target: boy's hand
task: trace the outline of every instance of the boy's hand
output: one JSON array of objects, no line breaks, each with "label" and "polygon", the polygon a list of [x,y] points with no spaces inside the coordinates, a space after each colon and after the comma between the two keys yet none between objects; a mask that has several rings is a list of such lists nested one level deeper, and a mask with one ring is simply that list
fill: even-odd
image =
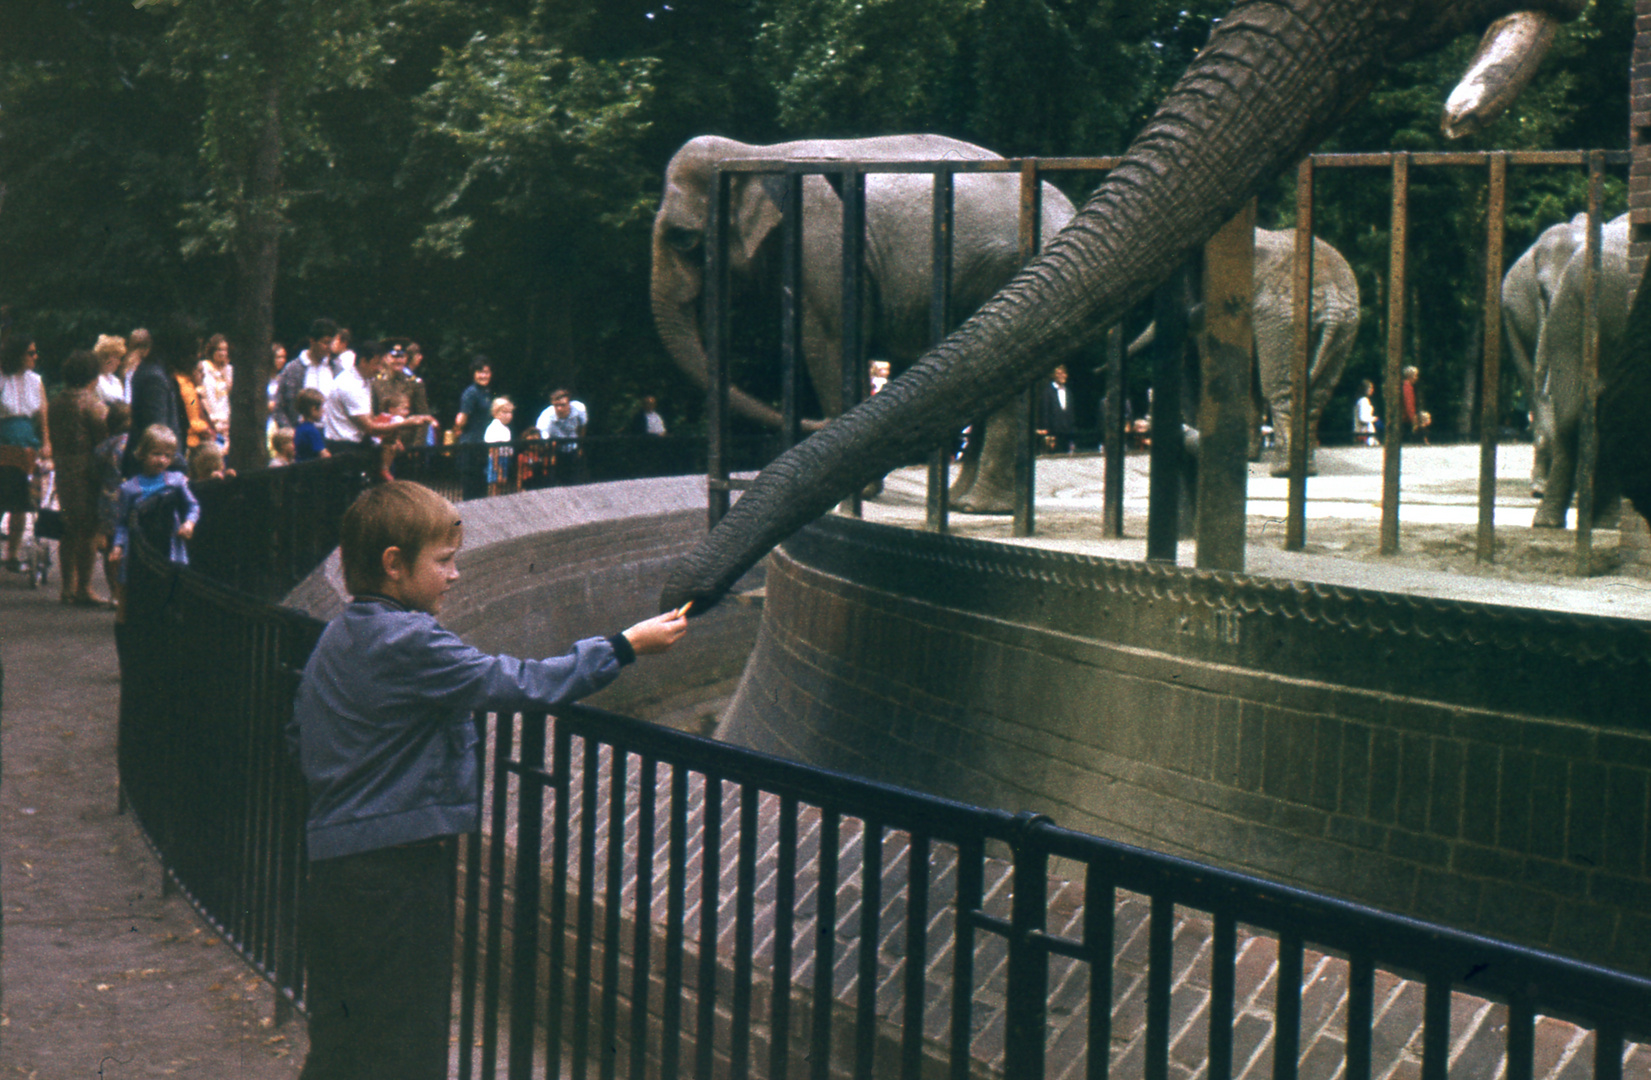
[{"label": "boy's hand", "polygon": [[685,634],[687,627],[687,616],[671,611],[641,622],[624,631],[624,635],[638,655],[660,653],[669,649]]},{"label": "boy's hand", "polygon": [[117,563],[121,561],[123,553],[122,547],[117,545],[111,548],[108,555],[110,563]]},{"label": "boy's hand", "polygon": [[194,529],[194,523],[187,521],[179,526],[176,535],[180,538],[186,540],[191,539]]}]

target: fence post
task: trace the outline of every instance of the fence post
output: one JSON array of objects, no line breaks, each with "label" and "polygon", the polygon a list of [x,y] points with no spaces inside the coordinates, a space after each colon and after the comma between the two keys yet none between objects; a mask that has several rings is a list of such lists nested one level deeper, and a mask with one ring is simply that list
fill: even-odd
[{"label": "fence post", "polygon": [[[936,169],[934,174],[930,346],[937,346],[952,330],[951,301],[953,282],[954,198],[954,174],[948,169]],[[927,479],[925,529],[944,534],[949,528],[949,468],[953,442],[949,439],[930,454]]]},{"label": "fence post", "polygon": [[728,415],[728,351],[729,307],[727,246],[729,231],[729,175],[713,165],[709,219],[706,239],[704,295],[705,312],[704,331],[707,362],[707,419],[708,528],[715,528],[730,506],[729,478],[726,460]]},{"label": "fence post", "polygon": [[1486,263],[1480,422],[1480,472],[1476,561],[1489,564],[1495,559],[1495,508],[1497,485],[1497,452],[1501,422],[1500,402],[1502,331],[1501,294],[1504,257],[1507,152],[1494,152],[1489,157]]},{"label": "fence post", "polygon": [[[1296,216],[1293,270],[1293,319],[1294,335],[1291,383],[1291,412],[1289,429],[1288,486],[1285,551],[1302,551],[1305,543],[1305,509],[1310,430],[1309,418],[1312,345],[1312,310],[1314,249],[1313,210],[1314,163],[1310,155],[1299,163],[1296,188]],[[1274,417],[1275,434],[1279,426]]]},{"label": "fence post", "polygon": [[[543,813],[543,787],[530,777],[519,785],[511,958],[511,986],[508,1070],[509,1080],[528,1080],[532,1073],[535,1040],[538,939],[540,915],[540,860]],[[546,717],[542,714],[520,714],[521,733],[519,762],[523,769],[544,770]],[[497,723],[512,723],[517,719],[506,712],[498,715]],[[560,924],[553,927],[551,932],[561,934]],[[559,979],[562,973],[553,970],[552,977]]]},{"label": "fence post", "polygon": [[1408,197],[1410,156],[1406,151],[1392,155],[1392,177],[1386,366],[1384,380],[1384,412],[1385,416],[1382,515],[1379,551],[1383,554],[1396,554],[1399,550],[1399,506],[1403,428],[1401,388],[1405,310]]},{"label": "fence post", "polygon": [[1604,151],[1589,151],[1588,162],[1589,176],[1584,274],[1584,329],[1576,462],[1576,540],[1573,572],[1574,576],[1589,576],[1592,572],[1592,533],[1596,499],[1595,476],[1598,453],[1597,400],[1600,339],[1599,332],[1599,285],[1602,261],[1602,206],[1604,170]]},{"label": "fence post", "polygon": [[[846,413],[861,401],[868,383],[865,325],[866,320],[864,279],[865,197],[866,174],[855,165],[844,168],[842,180],[842,282],[841,413]],[[839,505],[843,512],[855,517],[862,516],[862,494],[858,489]]]},{"label": "fence post", "polygon": [[1046,930],[1048,857],[1035,835],[1037,828],[1051,821],[1047,816],[1024,812],[1017,817],[1013,850],[1011,927],[1009,931],[1004,1073],[1006,1080],[1040,1080],[1044,1075],[1045,1045],[1049,989],[1048,954],[1038,939]]},{"label": "fence post", "polygon": [[1182,413],[1182,382],[1184,377],[1187,317],[1186,289],[1187,267],[1178,267],[1157,292],[1154,307],[1156,334],[1152,357],[1152,389],[1150,415],[1151,440],[1146,554],[1147,560],[1176,563],[1180,525],[1184,436]]},{"label": "fence post", "polygon": [[1200,440],[1196,495],[1197,567],[1242,572],[1245,562],[1250,390],[1252,369],[1255,200],[1251,201],[1206,244],[1204,284],[1205,328],[1202,336],[1201,393],[1198,424]]},{"label": "fence post", "polygon": [[[1014,537],[1029,537],[1035,533],[1035,458],[1033,441],[1036,437],[1037,390],[1042,380],[1034,380],[1011,405],[1016,415],[1016,435],[1014,461],[1014,508],[1011,532]],[[1022,265],[1035,258],[1041,243],[1041,186],[1036,159],[1022,161],[1020,168],[1020,190],[1019,240]]]},{"label": "fence post", "polygon": [[783,177],[784,186],[781,235],[781,344],[782,426],[780,444],[782,452],[789,449],[799,441],[799,424],[796,399],[796,374],[798,361],[802,354],[802,235],[804,174],[788,170]]},{"label": "fence post", "polygon": [[1125,404],[1127,396],[1125,381],[1125,355],[1122,326],[1114,326],[1107,332],[1106,349],[1107,390],[1105,398],[1103,443],[1105,450],[1102,535],[1109,538],[1122,538],[1124,534],[1124,478],[1128,436],[1125,427]]}]

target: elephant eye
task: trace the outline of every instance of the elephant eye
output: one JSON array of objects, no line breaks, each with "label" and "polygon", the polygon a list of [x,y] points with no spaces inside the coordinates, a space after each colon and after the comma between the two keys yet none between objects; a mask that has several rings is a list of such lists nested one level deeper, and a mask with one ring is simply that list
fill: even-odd
[{"label": "elephant eye", "polygon": [[667,228],[665,237],[667,244],[680,253],[689,253],[699,248],[702,238],[701,234],[698,230],[677,226]]}]

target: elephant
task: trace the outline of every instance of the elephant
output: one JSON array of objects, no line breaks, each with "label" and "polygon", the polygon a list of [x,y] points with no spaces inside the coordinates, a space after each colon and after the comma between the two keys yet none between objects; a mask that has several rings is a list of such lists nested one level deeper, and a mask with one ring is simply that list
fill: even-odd
[{"label": "elephant", "polygon": [[[1271,409],[1281,455],[1271,470],[1274,476],[1288,475],[1292,372],[1294,363],[1294,231],[1255,229],[1254,297],[1252,311],[1258,393]],[[1342,373],[1356,340],[1360,317],[1360,298],[1356,276],[1340,252],[1321,238],[1314,237],[1311,354],[1309,368],[1309,472],[1312,468],[1312,435]],[[1129,355],[1134,355],[1155,339],[1155,322],[1129,345]],[[1252,431],[1252,458],[1260,456],[1259,430]]]},{"label": "elephant", "polygon": [[[1253,308],[1256,371],[1262,395],[1270,408],[1280,456],[1271,469],[1272,476],[1288,476],[1292,409],[1292,376],[1295,348],[1293,283],[1295,239],[1294,231],[1255,230],[1255,288]],[[1343,372],[1357,338],[1360,316],[1360,297],[1356,276],[1340,252],[1321,238],[1314,237],[1313,255],[1307,434],[1310,472],[1314,437],[1319,420]]]},{"label": "elephant", "polygon": [[[1541,502],[1532,521],[1535,527],[1563,528],[1575,486],[1579,429],[1582,406],[1582,376],[1586,251],[1580,238],[1561,272],[1538,340],[1533,367],[1538,379],[1537,392],[1547,403],[1552,422],[1551,461]],[[1601,231],[1601,263],[1598,290],[1600,355],[1621,350],[1627,325],[1629,281],[1628,247],[1630,232],[1627,214],[1603,224]],[[1609,525],[1618,513],[1618,486],[1614,469],[1597,468],[1594,524]],[[1617,392],[1614,387],[1601,386],[1601,397]],[[1586,216],[1580,216],[1585,230]]]},{"label": "elephant", "polygon": [[[713,164],[728,159],[807,159],[884,161],[1003,160],[985,148],[939,135],[913,134],[862,139],[799,141],[758,147],[711,135],[692,139],[676,152],[666,170],[663,198],[653,226],[651,298],[656,325],[667,350],[684,371],[704,385],[707,370],[699,308],[702,292],[703,248]],[[869,284],[867,339],[873,354],[893,360],[899,370],[930,346],[933,174],[871,174],[865,178],[865,266]],[[841,262],[842,202],[832,182],[822,176],[807,176],[803,184],[802,342],[806,367],[827,416],[841,413]],[[1019,247],[1020,180],[1012,173],[957,174],[954,181],[953,310],[961,316],[973,311],[1010,279],[1023,262]],[[729,272],[751,280],[772,275],[778,265],[768,255],[782,220],[782,187],[776,175],[740,174],[731,182]],[[1011,511],[1015,418],[1006,410],[989,420],[977,462],[971,458],[950,493],[953,507],[970,513]],[[1042,237],[1054,236],[1075,213],[1071,202],[1051,184],[1042,184]],[[730,390],[730,408],[752,421],[778,427],[779,413],[740,390]]]},{"label": "elephant", "polygon": [[1576,18],[1584,0],[1527,0],[1521,12],[1511,0],[1238,0],[1113,169],[1063,231],[957,330],[874,396],[772,462],[712,531],[671,569],[660,602],[668,608],[694,598],[696,615],[715,602],[770,549],[870,479],[937,443],[964,417],[1004,402],[1038,373],[1098,336],[1182,265],[1268,181],[1296,163],[1336,126],[1389,66],[1444,46],[1465,32],[1490,25],[1468,75],[1447,100],[1443,129],[1452,136],[1481,130],[1533,76],[1561,18]]},{"label": "elephant", "polygon": [[1586,213],[1547,228],[1510,268],[1503,280],[1501,301],[1506,344],[1510,358],[1530,403],[1533,443],[1532,496],[1542,496],[1551,462],[1554,425],[1552,406],[1546,392],[1546,372],[1536,368],[1537,348],[1559,281],[1574,252],[1583,247],[1586,227]]}]

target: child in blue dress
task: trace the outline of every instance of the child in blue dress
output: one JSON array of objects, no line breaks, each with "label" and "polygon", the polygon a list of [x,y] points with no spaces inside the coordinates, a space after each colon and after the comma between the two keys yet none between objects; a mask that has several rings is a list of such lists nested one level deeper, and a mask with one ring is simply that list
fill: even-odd
[{"label": "child in blue dress", "polygon": [[186,541],[191,537],[201,510],[184,474],[169,469],[178,451],[176,434],[166,425],[155,424],[149,427],[141,434],[135,453],[141,471],[120,486],[113,541],[109,556],[111,563],[118,564],[122,583],[127,580],[127,565],[124,557],[128,551],[135,513],[152,499],[170,495],[173,501],[173,515],[169,556],[171,561],[186,564],[188,560]]}]

